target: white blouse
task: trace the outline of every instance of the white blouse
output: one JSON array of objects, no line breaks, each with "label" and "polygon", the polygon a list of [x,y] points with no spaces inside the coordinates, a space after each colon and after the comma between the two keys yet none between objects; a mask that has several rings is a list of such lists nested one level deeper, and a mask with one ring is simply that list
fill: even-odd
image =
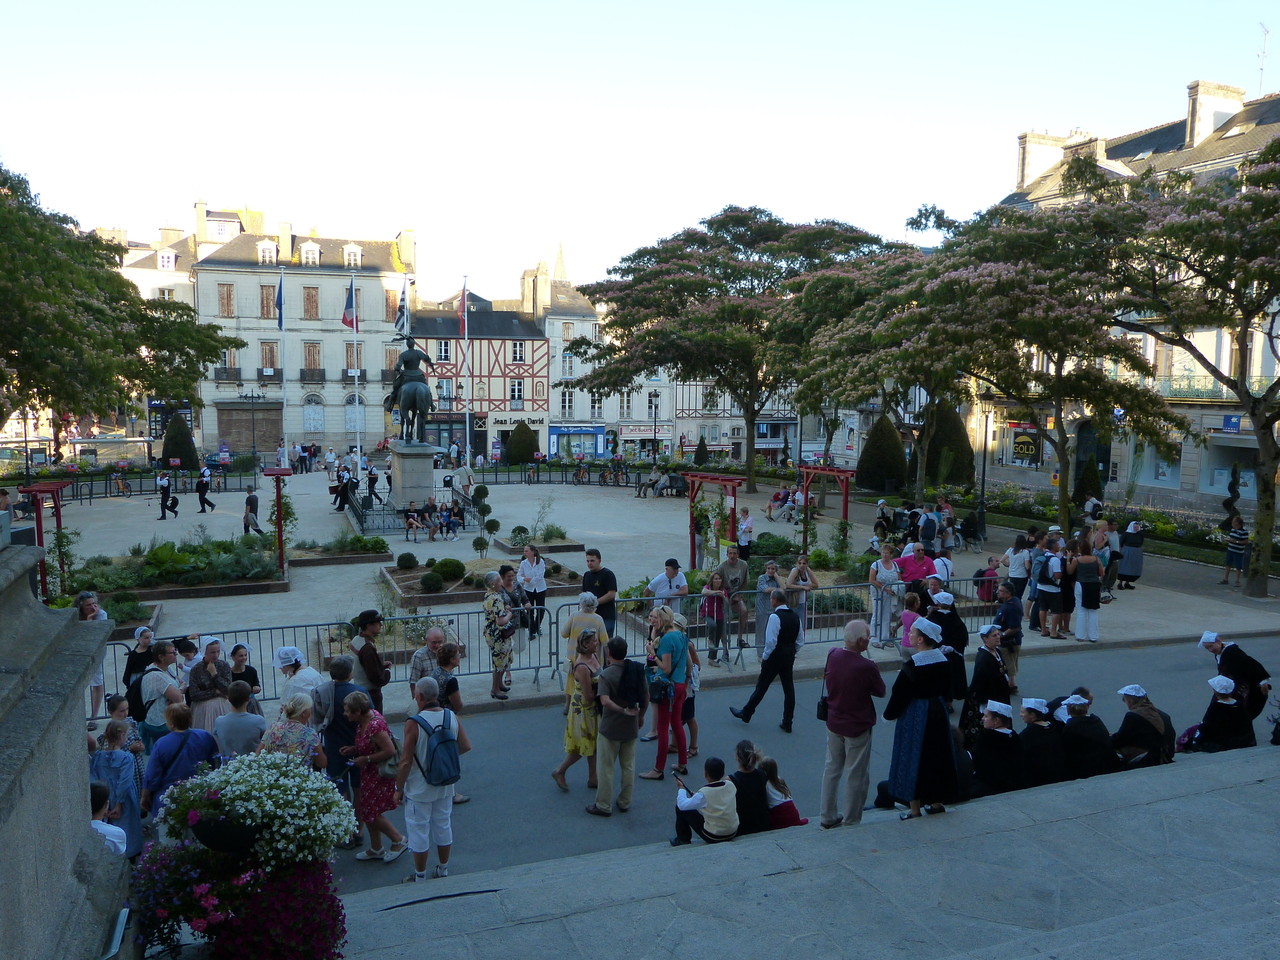
[{"label": "white blouse", "polygon": [[518,582],[526,591],[542,593],[548,589],[545,577],[546,569],[545,561],[540,558],[535,565],[526,558],[521,561],[518,571]]}]

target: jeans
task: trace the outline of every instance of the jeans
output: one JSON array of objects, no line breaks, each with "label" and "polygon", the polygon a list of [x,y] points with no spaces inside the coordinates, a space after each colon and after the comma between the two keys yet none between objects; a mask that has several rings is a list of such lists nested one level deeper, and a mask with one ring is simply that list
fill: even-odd
[{"label": "jeans", "polygon": [[635,773],[635,759],[637,740],[616,741],[598,734],[596,748],[598,785],[595,802],[596,808],[611,813],[614,800],[613,795],[615,763],[621,763],[621,774],[617,801],[619,808],[629,808],[632,802]]},{"label": "jeans", "polygon": [[[845,823],[860,823],[869,787],[869,769],[872,730],[868,730],[857,737],[846,737],[827,730],[827,759],[822,778],[820,820],[823,825],[832,825],[842,818]],[[843,814],[837,810],[837,792],[843,781]]]},{"label": "jeans", "polygon": [[742,711],[744,720],[750,720],[775,678],[781,681],[784,699],[782,724],[790,726],[794,717],[795,695],[792,671],[796,654],[795,647],[784,648],[776,646],[772,653],[762,661],[760,674],[754,691]]},{"label": "jeans", "polygon": [[678,765],[682,767],[687,766],[687,743],[682,718],[683,704],[687,694],[687,685],[683,683],[673,685],[671,694],[657,705],[657,757],[653,769],[659,771],[664,771],[668,753],[669,735],[674,735],[674,741],[677,748]]}]

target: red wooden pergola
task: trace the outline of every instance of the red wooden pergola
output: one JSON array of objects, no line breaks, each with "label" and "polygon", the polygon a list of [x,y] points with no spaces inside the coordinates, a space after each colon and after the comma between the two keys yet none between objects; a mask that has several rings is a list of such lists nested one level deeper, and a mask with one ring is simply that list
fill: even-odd
[{"label": "red wooden pergola", "polygon": [[[689,518],[690,550],[689,569],[696,569],[696,533],[694,519],[693,506],[704,485],[708,483],[718,485],[724,493],[728,510],[729,528],[726,535],[731,542],[736,542],[736,493],[738,488],[747,481],[745,477],[709,473],[687,472],[681,474],[688,484],[688,492],[690,513]],[[714,529],[710,534],[715,535]]]},{"label": "red wooden pergola", "polygon": [[[824,466],[806,466],[799,466],[806,510],[811,510],[810,487],[814,478],[820,476],[829,476],[835,478],[840,488],[842,499],[842,521],[847,522],[849,505],[849,485],[856,477],[856,470]],[[808,552],[808,524],[801,526],[804,531],[802,549]]]},{"label": "red wooden pergola", "polygon": [[276,531],[278,562],[278,569],[282,575],[285,570],[284,532],[283,500],[283,479],[293,475],[292,468],[274,468],[264,468],[262,472],[264,476],[274,479],[275,489],[276,515]]},{"label": "red wooden pergola", "polygon": [[[52,503],[55,522],[55,531],[59,533],[63,530],[61,491],[74,483],[70,479],[57,481],[42,481],[26,486],[17,487],[18,492],[29,495],[34,519],[36,545],[44,549],[43,499],[47,497]],[[42,558],[39,563],[40,586],[44,602],[48,604],[49,596],[46,561]],[[66,572],[63,554],[59,552],[60,575],[65,580]]]}]

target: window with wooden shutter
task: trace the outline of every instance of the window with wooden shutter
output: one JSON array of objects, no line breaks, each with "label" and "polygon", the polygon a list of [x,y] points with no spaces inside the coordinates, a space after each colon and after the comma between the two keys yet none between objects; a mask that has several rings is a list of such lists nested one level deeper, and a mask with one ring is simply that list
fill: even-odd
[{"label": "window with wooden shutter", "polygon": [[226,283],[217,284],[219,314],[220,317],[235,317],[235,307],[234,284]]},{"label": "window with wooden shutter", "polygon": [[387,347],[385,350],[384,370],[394,370],[399,357],[400,351],[399,347]]},{"label": "window with wooden shutter", "polygon": [[363,344],[347,342],[345,345],[345,353],[346,365],[344,369],[363,369]]},{"label": "window with wooden shutter", "polygon": [[260,285],[260,318],[265,319],[276,319],[275,298],[276,300],[276,289],[275,285]]},{"label": "window with wooden shutter", "polygon": [[389,323],[394,323],[399,304],[399,293],[393,290],[385,290],[385,320]]},{"label": "window with wooden shutter", "polygon": [[304,369],[313,370],[321,369],[321,344],[318,342],[304,342],[303,347],[303,365]]},{"label": "window with wooden shutter", "polygon": [[261,368],[266,369],[274,369],[278,367],[278,342],[272,341],[265,341],[260,343],[261,353]]},{"label": "window with wooden shutter", "polygon": [[308,320],[319,320],[319,288],[312,286],[303,287],[303,319]]}]

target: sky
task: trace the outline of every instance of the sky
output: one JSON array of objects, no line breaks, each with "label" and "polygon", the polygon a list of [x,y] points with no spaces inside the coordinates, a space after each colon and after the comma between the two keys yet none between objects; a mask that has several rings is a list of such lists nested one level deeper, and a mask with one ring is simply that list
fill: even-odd
[{"label": "sky", "polygon": [[270,226],[289,221],[297,234],[389,241],[406,226],[418,232],[418,296],[444,300],[463,283],[489,300],[516,297],[520,273],[564,249],[569,278],[579,285],[599,279],[625,255],[688,227],[730,205],[761,206],[792,222],[838,219],[890,238],[928,242],[903,224],[924,203],[964,217],[995,203],[1015,187],[1018,133],[1034,130],[1064,135],[1077,128],[1112,137],[1186,116],[1187,83],[1200,79],[1242,86],[1250,98],[1280,90],[1280,33],[1270,38],[1265,74],[1259,74],[1264,22],[1280,32],[1280,3],[1251,0],[1204,2],[933,2],[654,0],[492,0],[355,3],[223,0],[216,4],[126,5],[70,0],[9,7],[0,73],[0,165],[27,177],[47,208],[72,216],[84,227],[123,227],[131,240],[155,241],[163,225],[194,231],[194,204],[261,210]]}]

